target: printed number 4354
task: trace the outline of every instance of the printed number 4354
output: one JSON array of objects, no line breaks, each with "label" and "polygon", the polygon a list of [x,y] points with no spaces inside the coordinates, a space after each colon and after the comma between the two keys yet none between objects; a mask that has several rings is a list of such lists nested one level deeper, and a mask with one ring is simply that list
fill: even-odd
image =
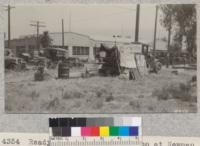
[{"label": "printed number 4354", "polygon": [[19,139],[11,138],[6,138],[2,139],[2,144],[7,145],[20,145],[20,143]]}]

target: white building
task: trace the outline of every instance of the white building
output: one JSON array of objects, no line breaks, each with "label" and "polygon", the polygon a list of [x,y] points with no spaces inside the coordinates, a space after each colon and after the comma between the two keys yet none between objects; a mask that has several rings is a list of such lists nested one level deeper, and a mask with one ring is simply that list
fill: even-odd
[{"label": "white building", "polygon": [[[94,59],[94,55],[95,43],[96,45],[95,40],[86,35],[76,33],[72,32],[65,32],[64,35],[64,48],[69,51],[68,52],[69,57],[77,57],[81,59],[95,60]],[[55,47],[62,47],[62,33],[58,32],[59,33],[51,33],[49,34],[51,39],[52,39],[52,46]]]},{"label": "white building", "polygon": [[[94,60],[95,56],[98,52],[100,45],[103,44],[109,47],[113,47],[115,44],[118,45],[131,44],[131,39],[121,39],[115,40],[111,36],[111,38],[106,40],[100,39],[94,39],[87,35],[85,35],[73,32],[65,32],[64,35],[64,49],[66,49],[69,57],[76,57],[83,60]],[[34,52],[32,51],[37,51],[36,42],[36,36],[32,35],[29,35],[11,40],[10,45],[12,50],[18,54],[23,52],[32,53]],[[56,32],[52,33],[49,33],[49,35],[52,40],[52,47],[59,48],[63,48],[62,43],[62,33],[60,32]],[[5,41],[5,46],[7,46],[7,41]]]}]

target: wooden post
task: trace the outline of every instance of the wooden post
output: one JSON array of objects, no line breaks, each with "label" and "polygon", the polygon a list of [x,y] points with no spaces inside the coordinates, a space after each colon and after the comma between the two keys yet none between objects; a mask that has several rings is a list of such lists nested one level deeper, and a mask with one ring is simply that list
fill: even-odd
[{"label": "wooden post", "polygon": [[12,7],[9,5],[5,7],[8,9],[6,9],[8,12],[8,46],[6,47],[10,48],[11,34],[11,9],[16,7]]},{"label": "wooden post", "polygon": [[62,18],[62,48],[64,48],[64,20]]},{"label": "wooden post", "polygon": [[157,20],[158,10],[158,6],[156,6],[156,10],[155,23],[154,34],[154,38],[153,49],[153,53],[155,56],[156,44],[156,40],[157,26]]},{"label": "wooden post", "polygon": [[136,18],[135,31],[135,42],[138,42],[139,36],[139,23],[140,9],[140,4],[137,4],[137,6],[136,10],[137,8],[136,13]]},{"label": "wooden post", "polygon": [[171,23],[172,19],[172,15],[170,15],[170,19],[169,22],[170,20],[170,25],[168,29],[168,38],[167,51],[167,63],[166,67],[168,68],[169,64],[170,54],[169,55],[170,51],[170,45],[171,37],[171,33],[172,23],[171,25],[172,21]]}]

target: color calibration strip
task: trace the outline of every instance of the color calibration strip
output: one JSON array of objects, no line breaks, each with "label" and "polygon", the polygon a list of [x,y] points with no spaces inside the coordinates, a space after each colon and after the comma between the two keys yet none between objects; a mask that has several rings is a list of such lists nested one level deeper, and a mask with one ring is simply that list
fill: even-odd
[{"label": "color calibration strip", "polygon": [[118,118],[56,118],[54,119],[50,118],[49,120],[49,124],[50,136],[61,137],[69,137],[74,136],[78,137],[82,136],[86,137],[87,136],[99,136],[103,137],[114,136],[140,136],[141,134],[141,118],[135,117],[125,117],[121,118],[117,117]]}]

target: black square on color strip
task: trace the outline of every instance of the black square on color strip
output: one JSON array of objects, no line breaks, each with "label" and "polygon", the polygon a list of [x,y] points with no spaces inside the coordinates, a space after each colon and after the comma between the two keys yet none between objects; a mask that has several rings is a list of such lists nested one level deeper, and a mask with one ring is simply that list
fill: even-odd
[{"label": "black square on color strip", "polygon": [[60,127],[69,127],[70,125],[70,119],[72,118],[60,118]]},{"label": "black square on color strip", "polygon": [[76,118],[76,123],[78,127],[85,127],[86,125],[86,118]]},{"label": "black square on color strip", "polygon": [[49,127],[53,127],[53,123],[51,118],[49,118]]},{"label": "black square on color strip", "polygon": [[77,127],[76,119],[74,118],[70,119],[70,121],[69,126],[72,127]]},{"label": "black square on color strip", "polygon": [[58,119],[56,118],[50,118],[49,121],[49,127],[58,127]]}]

